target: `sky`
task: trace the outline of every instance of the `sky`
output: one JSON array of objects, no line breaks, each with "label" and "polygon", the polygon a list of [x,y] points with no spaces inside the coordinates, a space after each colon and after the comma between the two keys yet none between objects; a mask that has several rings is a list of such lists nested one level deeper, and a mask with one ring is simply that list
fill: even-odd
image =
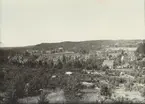
[{"label": "sky", "polygon": [[144,28],[145,28],[144,23],[144,0],[2,0],[0,4],[1,9],[0,13],[1,21],[1,32],[0,36],[2,43],[3,41],[3,46],[7,47],[12,46],[23,46],[36,44],[43,43],[48,43],[66,41],[80,41],[89,40],[112,39],[143,39],[145,35]]}]

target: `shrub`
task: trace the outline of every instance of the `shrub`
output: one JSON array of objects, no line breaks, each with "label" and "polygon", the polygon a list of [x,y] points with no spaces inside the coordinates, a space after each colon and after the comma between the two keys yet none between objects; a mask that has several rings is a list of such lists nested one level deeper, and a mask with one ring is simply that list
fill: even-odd
[{"label": "shrub", "polygon": [[119,78],[115,77],[111,77],[110,76],[109,81],[111,84],[112,85],[114,86],[112,87],[119,86],[119,81],[117,79]]},{"label": "shrub", "polygon": [[115,101],[112,103],[117,104],[134,104],[133,101],[132,101],[127,98],[121,97],[119,97],[113,100]]},{"label": "shrub", "polygon": [[4,81],[5,73],[1,71],[0,72],[0,91],[4,91],[5,87],[4,89]]},{"label": "shrub", "polygon": [[18,97],[16,95],[16,90],[13,88],[9,88],[6,92],[4,103],[5,104],[18,104]]},{"label": "shrub", "polygon": [[145,87],[144,87],[141,92],[141,95],[145,97]]},{"label": "shrub", "polygon": [[61,60],[59,59],[58,58],[57,63],[54,67],[60,69],[64,68],[63,67],[63,64]]},{"label": "shrub", "polygon": [[102,67],[101,69],[102,71],[106,71],[110,68],[106,65]]},{"label": "shrub", "polygon": [[43,93],[45,92],[41,93],[41,95],[40,95],[38,100],[38,104],[49,104],[49,101],[47,99],[47,93]]},{"label": "shrub", "polygon": [[130,90],[131,91],[133,86],[133,82],[131,81],[132,82],[127,82],[125,85],[125,89],[128,90]]},{"label": "shrub", "polygon": [[73,101],[77,101],[79,98],[77,94],[81,91],[79,90],[81,86],[80,83],[80,77],[76,75],[77,76],[70,75],[72,76],[62,76],[59,78],[60,82],[61,83],[59,83],[61,87],[64,91],[64,93],[66,97],[66,99],[68,102]]},{"label": "shrub", "polygon": [[119,86],[120,83],[126,83],[126,80],[123,78],[116,76],[113,76],[109,77],[109,82],[114,86]]},{"label": "shrub", "polygon": [[18,77],[17,75],[14,81],[14,87],[16,90],[16,96],[19,98],[21,98],[25,96],[25,82],[26,84],[25,79],[25,74],[21,75],[23,74],[18,74]]},{"label": "shrub", "polygon": [[111,87],[108,86],[110,85],[102,85],[101,88],[100,93],[101,95],[111,97],[112,93],[112,91]]}]

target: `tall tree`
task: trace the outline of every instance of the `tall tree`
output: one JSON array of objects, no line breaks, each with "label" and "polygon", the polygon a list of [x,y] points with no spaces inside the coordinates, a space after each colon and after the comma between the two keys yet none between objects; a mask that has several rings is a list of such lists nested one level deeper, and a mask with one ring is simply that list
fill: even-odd
[{"label": "tall tree", "polygon": [[136,51],[136,56],[139,58],[137,59],[142,59],[145,55],[145,43],[143,43],[145,42],[141,43],[138,47]]}]

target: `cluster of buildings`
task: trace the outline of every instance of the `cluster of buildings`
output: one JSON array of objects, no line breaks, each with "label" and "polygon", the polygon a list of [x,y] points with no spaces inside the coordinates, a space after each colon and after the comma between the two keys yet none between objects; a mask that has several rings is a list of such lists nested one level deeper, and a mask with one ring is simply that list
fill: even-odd
[{"label": "cluster of buildings", "polygon": [[[86,60],[90,58],[104,59],[103,60],[105,61],[102,64],[102,66],[107,66],[111,69],[116,68],[136,68],[135,64],[131,64],[132,61],[133,63],[136,59],[136,56],[134,52],[136,51],[136,47],[114,47],[112,48],[108,47],[101,50],[93,51],[91,51],[87,54],[82,54],[68,51],[64,50],[64,48],[62,47],[57,48],[52,50],[27,50],[22,54],[24,55],[17,55],[10,59],[13,61],[20,61],[18,62],[24,63],[29,60],[25,57],[25,54],[28,54],[30,57],[35,55],[38,56],[36,60],[36,62],[42,61],[43,62],[49,62],[49,60],[53,60],[51,61],[56,62],[58,61],[58,59],[62,60],[64,55],[67,59],[71,60],[78,59]],[[120,64],[115,65],[117,62],[117,60]]]},{"label": "cluster of buildings", "polygon": [[115,48],[107,48],[108,49],[104,50],[105,54],[105,59],[102,65],[102,66],[106,66],[105,65],[109,67],[110,69],[117,68],[115,69],[126,68],[132,68],[134,67],[133,64],[130,63],[136,60],[135,52],[136,48],[129,48],[123,47],[117,48],[113,47]]}]

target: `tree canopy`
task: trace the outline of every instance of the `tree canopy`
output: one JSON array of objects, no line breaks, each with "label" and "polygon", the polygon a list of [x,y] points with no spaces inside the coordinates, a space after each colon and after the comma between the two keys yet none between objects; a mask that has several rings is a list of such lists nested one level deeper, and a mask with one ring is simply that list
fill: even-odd
[{"label": "tree canopy", "polygon": [[145,43],[141,43],[138,47],[136,51],[137,53],[142,54],[144,55],[145,53]]}]

